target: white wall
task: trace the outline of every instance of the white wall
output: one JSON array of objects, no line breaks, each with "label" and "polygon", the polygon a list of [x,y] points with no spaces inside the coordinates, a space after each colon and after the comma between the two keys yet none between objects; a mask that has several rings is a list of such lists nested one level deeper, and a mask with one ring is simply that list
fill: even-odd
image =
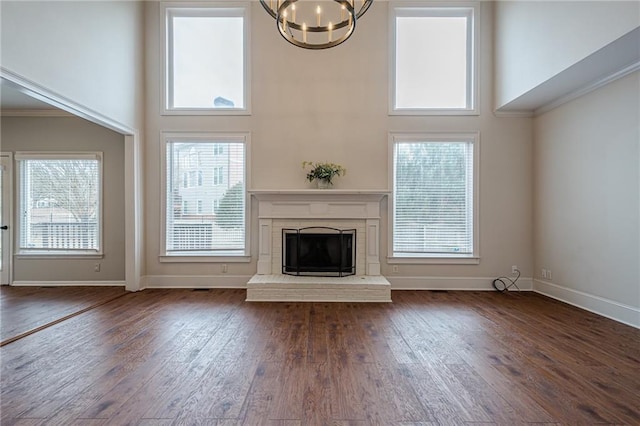
[{"label": "white wall", "polygon": [[[534,190],[535,226],[534,243],[536,290],[640,327],[640,97],[640,73],[636,72],[545,114],[535,119],[534,166],[535,186]],[[541,278],[541,268],[552,270],[551,281]]]},{"label": "white wall", "polygon": [[[35,260],[22,257],[14,259],[14,269],[13,280],[19,282],[58,281],[68,282],[77,281],[115,281],[121,283],[125,280],[125,260],[124,243],[125,239],[124,210],[124,136],[79,118],[71,117],[1,117],[1,144],[0,149],[4,152],[29,151],[103,151],[103,243],[104,257],[100,259],[69,259]],[[101,272],[94,272],[94,265],[98,261],[101,265]]]},{"label": "white wall", "polygon": [[640,3],[635,1],[498,1],[495,5],[496,73],[495,107],[499,108],[518,98],[579,61],[587,57],[640,25]]},{"label": "white wall", "polygon": [[56,94],[132,129],[141,128],[143,93],[142,4],[138,2],[122,1],[1,1],[0,5],[1,21],[1,62],[2,68],[47,89]]},{"label": "white wall", "polygon": [[[464,117],[389,117],[388,112],[388,19],[387,2],[376,2],[360,21],[353,37],[339,47],[321,51],[304,50],[288,44],[276,31],[274,22],[257,2],[252,2],[252,115],[228,117],[204,116],[160,116],[161,59],[160,54],[160,9],[158,3],[146,2],[147,91],[145,189],[145,235],[148,284],[171,281],[165,277],[201,276],[210,285],[234,282],[221,274],[220,264],[180,264],[159,262],[161,219],[161,146],[160,131],[250,131],[252,139],[250,189],[295,189],[309,187],[301,164],[303,160],[336,162],[348,168],[347,175],[336,180],[336,188],[361,189],[388,189],[388,131],[479,131],[481,135],[480,152],[480,265],[399,265],[399,274],[391,276],[391,267],[383,262],[382,270],[396,287],[446,285],[459,285],[457,278],[469,278],[462,285],[473,282],[483,286],[491,286],[489,278],[510,273],[511,265],[518,264],[526,277],[532,274],[532,185],[531,118],[507,119],[494,117],[492,113],[492,3],[481,2],[482,23],[480,85],[481,115]],[[227,276],[244,279],[256,272],[257,240],[253,234],[253,261],[249,264],[230,264]],[[386,224],[383,228],[382,256],[387,256]],[[176,278],[173,285],[186,282]],[[257,224],[254,205],[254,231]]]}]

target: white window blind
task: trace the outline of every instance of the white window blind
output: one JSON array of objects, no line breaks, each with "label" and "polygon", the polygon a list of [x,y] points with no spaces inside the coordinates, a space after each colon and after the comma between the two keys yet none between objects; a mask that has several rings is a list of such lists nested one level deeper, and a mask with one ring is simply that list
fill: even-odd
[{"label": "white window blind", "polygon": [[396,142],[394,146],[393,255],[399,257],[441,257],[472,256],[474,248],[473,211],[473,141],[431,141]]},{"label": "white window blind", "polygon": [[101,154],[35,154],[17,153],[16,158],[18,164],[19,232],[18,243],[20,252],[25,253],[34,252],[38,253],[61,254],[97,253],[101,250],[100,231],[101,209]]},{"label": "white window blind", "polygon": [[[167,144],[166,219],[166,255],[197,255],[206,256],[225,255],[244,255],[245,249],[246,198],[245,193],[245,145],[243,141],[231,140],[227,141],[219,140],[206,141],[200,140],[169,140]],[[202,185],[185,187],[181,183],[181,175],[194,172],[202,176]],[[196,150],[201,160],[197,163],[184,161],[190,150]],[[225,146],[222,154],[219,145]]]}]

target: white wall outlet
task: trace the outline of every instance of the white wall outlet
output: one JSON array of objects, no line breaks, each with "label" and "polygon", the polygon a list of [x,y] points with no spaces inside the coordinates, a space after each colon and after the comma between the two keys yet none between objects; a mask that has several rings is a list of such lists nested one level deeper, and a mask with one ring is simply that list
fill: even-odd
[{"label": "white wall outlet", "polygon": [[101,264],[99,263],[95,263],[94,266],[94,272],[100,272],[101,268]]},{"label": "white wall outlet", "polygon": [[222,264],[221,267],[221,272],[223,273],[227,273],[228,271],[228,265],[226,264]]},{"label": "white wall outlet", "polygon": [[545,278],[546,280],[547,276],[547,270],[543,268],[541,274],[542,274],[542,278]]},{"label": "white wall outlet", "polygon": [[551,274],[551,270],[547,270],[547,279],[550,280],[552,279]]},{"label": "white wall outlet", "polygon": [[518,273],[518,266],[516,265],[512,265],[512,274],[514,274],[514,275]]},{"label": "white wall outlet", "polygon": [[393,274],[397,274],[399,273],[399,269],[398,265],[393,265],[392,268],[392,272]]}]

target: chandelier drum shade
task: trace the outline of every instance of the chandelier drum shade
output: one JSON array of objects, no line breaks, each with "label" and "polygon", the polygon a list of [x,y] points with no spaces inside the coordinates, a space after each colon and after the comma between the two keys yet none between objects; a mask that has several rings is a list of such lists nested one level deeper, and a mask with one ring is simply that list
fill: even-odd
[{"label": "chandelier drum shade", "polygon": [[259,0],[266,11],[275,19],[278,31],[285,40],[296,46],[308,49],[324,49],[336,46],[347,40],[355,30],[357,20],[365,13],[372,4],[373,0],[326,0],[322,1],[306,0]]}]

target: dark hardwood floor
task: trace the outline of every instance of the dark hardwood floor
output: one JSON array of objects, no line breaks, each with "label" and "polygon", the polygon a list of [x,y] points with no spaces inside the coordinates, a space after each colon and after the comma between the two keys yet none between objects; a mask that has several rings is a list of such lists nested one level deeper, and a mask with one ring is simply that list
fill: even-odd
[{"label": "dark hardwood floor", "polygon": [[150,290],[126,295],[0,348],[1,364],[1,425],[172,425],[393,425],[640,424],[640,331],[533,293],[394,291],[392,304],[322,303],[246,303],[243,290]]},{"label": "dark hardwood floor", "polygon": [[108,301],[126,293],[122,287],[89,287],[85,286],[73,287],[22,287],[0,286],[0,343],[8,342],[15,338],[53,322],[82,311],[98,304]]}]

